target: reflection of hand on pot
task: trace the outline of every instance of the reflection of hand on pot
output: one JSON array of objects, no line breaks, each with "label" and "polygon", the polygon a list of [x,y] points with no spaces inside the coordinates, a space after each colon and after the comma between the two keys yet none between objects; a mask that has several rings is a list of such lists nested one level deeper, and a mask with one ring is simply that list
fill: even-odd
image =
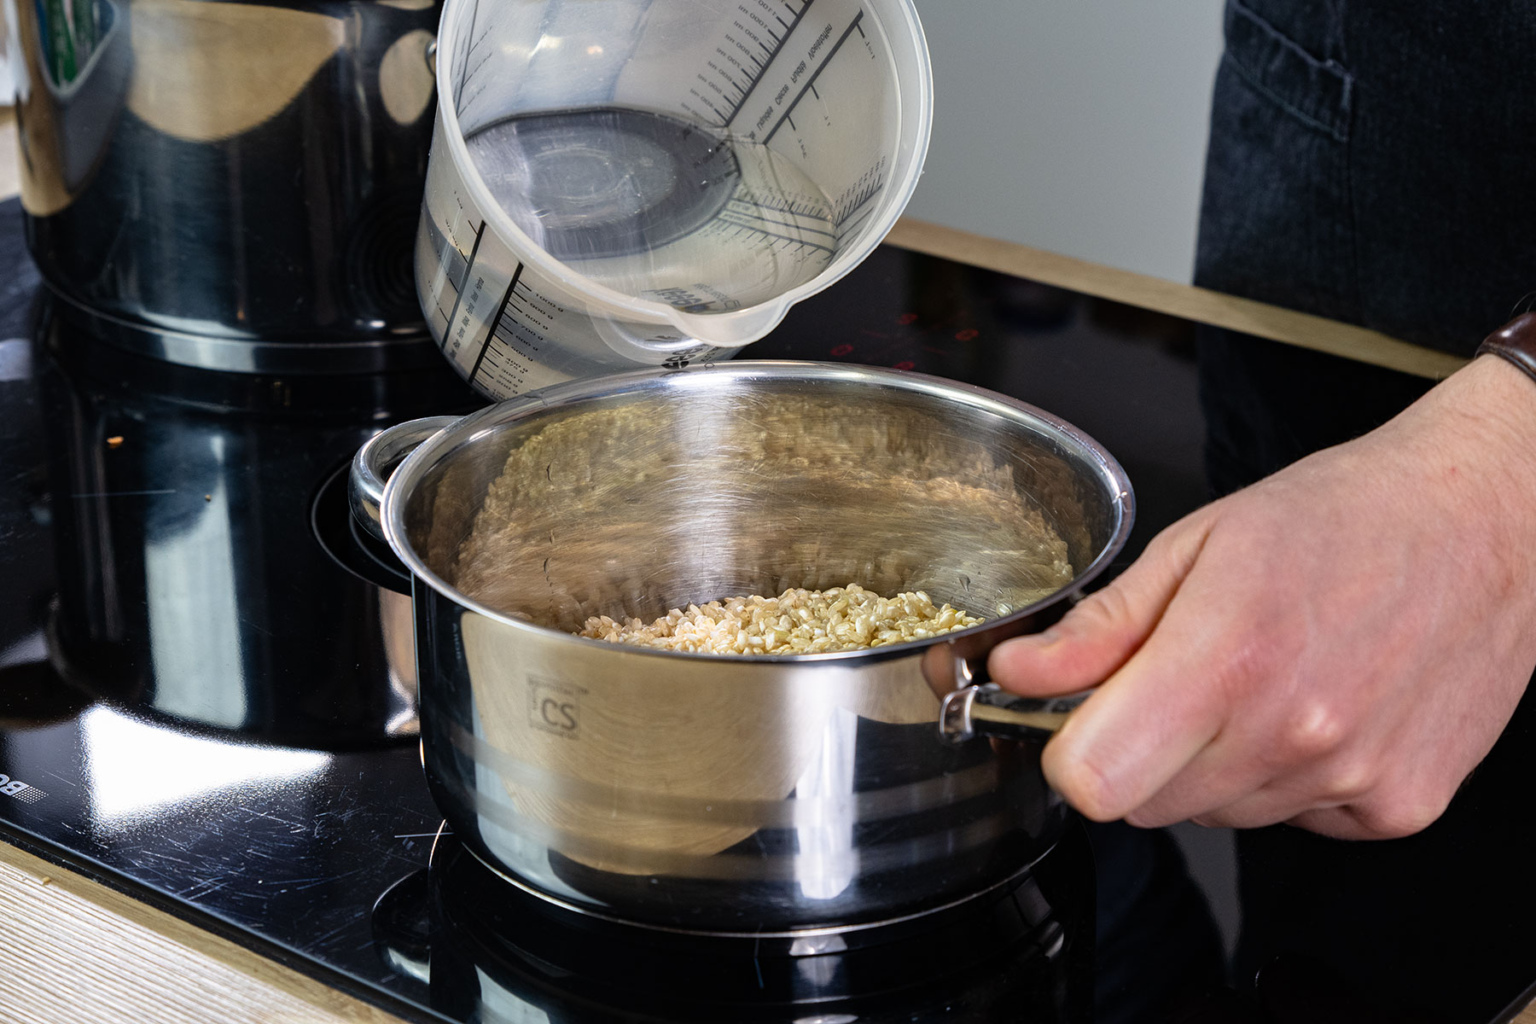
[{"label": "reflection of hand on pot", "polygon": [[991,675],[1011,691],[1043,695],[1103,684],[1044,751],[1045,774],[1066,799],[1092,818],[1155,826],[1186,819],[1240,828],[1287,821],[1336,837],[1391,837],[1413,833],[1433,822],[1500,735],[1536,666],[1536,471],[1527,455],[1536,441],[1533,383],[1500,359],[1479,359],[1381,429],[1358,440],[1321,452],[1164,530],[1130,569],[1044,634],[1005,642],[990,657]]}]

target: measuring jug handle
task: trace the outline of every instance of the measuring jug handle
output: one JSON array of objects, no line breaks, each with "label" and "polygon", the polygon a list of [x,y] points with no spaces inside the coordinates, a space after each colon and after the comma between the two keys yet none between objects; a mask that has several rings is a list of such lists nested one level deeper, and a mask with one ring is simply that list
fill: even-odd
[{"label": "measuring jug handle", "polygon": [[432,416],[407,421],[381,431],[362,446],[353,458],[349,475],[349,504],[353,515],[372,535],[381,540],[385,539],[381,516],[385,485],[390,475],[407,456],[424,442],[458,419],[453,416]]}]

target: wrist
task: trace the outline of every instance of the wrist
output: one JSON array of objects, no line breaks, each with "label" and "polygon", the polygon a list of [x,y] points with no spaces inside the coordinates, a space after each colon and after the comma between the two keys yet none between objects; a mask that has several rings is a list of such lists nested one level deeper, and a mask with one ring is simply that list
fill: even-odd
[{"label": "wrist", "polygon": [[1421,499],[1441,506],[1449,535],[1468,546],[1469,557],[1499,559],[1521,579],[1521,587],[1536,597],[1536,384],[1509,360],[1479,357],[1431,390],[1386,427],[1364,438],[1367,457],[1392,465]]},{"label": "wrist", "polygon": [[[1451,391],[1463,413],[1479,425],[1483,443],[1502,451],[1512,472],[1530,471],[1526,474],[1536,481],[1536,354],[1495,343],[1496,334],[1486,341],[1474,361],[1435,390]],[[1536,353],[1536,314],[1530,320],[1532,351]]]},{"label": "wrist", "polygon": [[1534,383],[1536,383],[1536,312],[1529,312],[1514,319],[1484,340],[1475,356],[1494,355],[1518,369]]},{"label": "wrist", "polygon": [[1481,515],[1496,535],[1501,535],[1502,558],[1525,564],[1536,580],[1536,383],[1522,366],[1494,351],[1494,358],[1479,358],[1431,391],[1424,401],[1439,413],[1431,417],[1433,427],[1423,435],[1432,454],[1428,461],[1443,471],[1442,484],[1474,507],[1463,510],[1474,516]]},{"label": "wrist", "polygon": [[1468,398],[1475,404],[1471,406],[1492,429],[1487,443],[1503,442],[1511,472],[1536,479],[1536,312],[1521,315],[1487,337],[1479,347],[1471,365],[1457,375],[1476,380],[1478,386]]}]

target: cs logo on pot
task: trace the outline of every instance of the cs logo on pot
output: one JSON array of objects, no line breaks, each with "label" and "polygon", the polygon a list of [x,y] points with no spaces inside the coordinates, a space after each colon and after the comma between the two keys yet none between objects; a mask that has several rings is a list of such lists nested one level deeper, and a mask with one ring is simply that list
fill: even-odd
[{"label": "cs logo on pot", "polygon": [[529,725],[536,729],[575,739],[579,729],[579,709],[577,698],[586,691],[579,688],[537,678],[530,678],[528,686],[528,704],[527,708]]}]

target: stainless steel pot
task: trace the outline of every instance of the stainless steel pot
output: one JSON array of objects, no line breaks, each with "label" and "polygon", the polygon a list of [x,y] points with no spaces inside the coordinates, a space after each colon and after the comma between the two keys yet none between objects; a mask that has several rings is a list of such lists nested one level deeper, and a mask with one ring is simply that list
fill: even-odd
[{"label": "stainless steel pot", "polygon": [[[983,688],[985,655],[999,640],[1052,623],[1122,547],[1133,519],[1130,484],[1109,453],[1068,424],[1012,399],[935,378],[868,368],[798,363],[737,363],[575,382],[505,402],[456,421],[414,421],[375,437],[354,462],[354,510],[375,524],[413,574],[424,763],[447,822],[471,850],[519,887],[583,913],[690,933],[804,936],[878,926],[971,898],[1015,879],[1054,843],[1066,810],[1039,773],[1038,745],[1072,702],[1023,701]],[[614,645],[571,635],[590,614],[647,618],[715,597],[854,583],[885,593],[916,589],[992,619],[960,633],[870,650],[798,656],[700,656]],[[1058,534],[1072,573],[1063,590],[1041,597],[1040,524]],[[385,487],[379,481],[412,445]],[[1000,729],[1018,742],[988,742]]]},{"label": "stainless steel pot", "polygon": [[436,360],[413,288],[412,255],[434,112],[434,80],[426,55],[438,22],[440,0],[79,0],[11,4],[21,162],[20,188],[30,252],[69,316],[106,341],[171,361],[218,370],[283,373],[372,371]]}]

